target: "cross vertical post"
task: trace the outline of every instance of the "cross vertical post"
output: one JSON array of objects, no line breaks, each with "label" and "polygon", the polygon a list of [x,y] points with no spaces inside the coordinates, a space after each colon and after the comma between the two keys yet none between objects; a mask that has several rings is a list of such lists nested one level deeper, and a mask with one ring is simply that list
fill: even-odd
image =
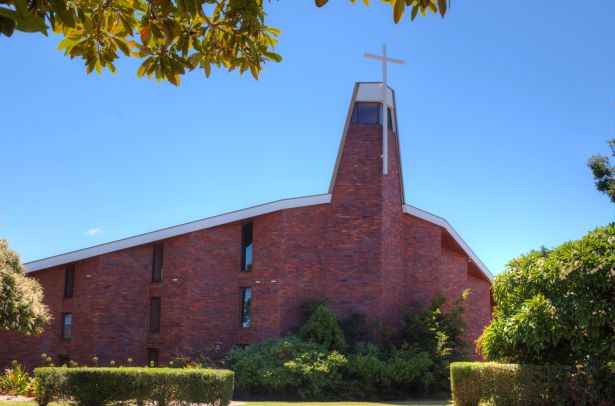
[{"label": "cross vertical post", "polygon": [[389,62],[403,65],[404,61],[387,57],[387,49],[386,44],[382,44],[382,55],[377,55],[366,53],[364,55],[365,57],[382,61],[382,74],[383,78],[382,83],[383,119],[382,127],[383,129],[382,139],[383,149],[382,157],[383,161],[383,175],[388,175],[388,94],[387,71],[387,63]]}]

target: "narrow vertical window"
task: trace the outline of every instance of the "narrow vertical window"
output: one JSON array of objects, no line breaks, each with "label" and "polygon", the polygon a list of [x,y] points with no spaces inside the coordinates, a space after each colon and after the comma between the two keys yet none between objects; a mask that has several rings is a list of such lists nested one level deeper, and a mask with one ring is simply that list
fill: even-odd
[{"label": "narrow vertical window", "polygon": [[388,129],[394,132],[396,132],[396,130],[394,127],[393,114],[391,109],[389,108],[387,108],[388,124]]},{"label": "narrow vertical window", "polygon": [[74,289],[74,277],[75,269],[74,265],[69,265],[65,270],[65,277],[64,296],[65,298],[69,298],[73,297]]},{"label": "narrow vertical window", "polygon": [[251,322],[250,318],[251,296],[251,288],[247,287],[248,288],[242,288],[241,311],[241,318],[242,328],[246,328],[250,327],[250,322]]},{"label": "narrow vertical window", "polygon": [[161,303],[161,298],[150,298],[150,327],[149,329],[150,333],[160,333],[160,325]]},{"label": "narrow vertical window", "polygon": [[159,362],[159,350],[156,348],[148,348],[148,366],[153,367],[157,367]]},{"label": "narrow vertical window", "polygon": [[69,340],[71,339],[72,327],[72,313],[64,313],[62,316],[62,327],[61,338],[64,340]]},{"label": "narrow vertical window", "polygon": [[158,244],[153,247],[153,257],[152,278],[152,282],[161,282],[162,278],[163,266],[163,244]]},{"label": "narrow vertical window", "polygon": [[252,270],[253,248],[253,223],[247,223],[242,226],[242,257],[241,270],[248,272]]}]

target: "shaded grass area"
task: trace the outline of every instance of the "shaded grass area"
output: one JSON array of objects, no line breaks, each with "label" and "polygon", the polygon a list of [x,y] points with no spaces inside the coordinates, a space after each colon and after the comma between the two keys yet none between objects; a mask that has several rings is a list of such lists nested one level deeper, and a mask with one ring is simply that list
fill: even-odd
[{"label": "shaded grass area", "polygon": [[[36,402],[34,401],[12,401],[0,400],[0,406],[38,406]],[[51,402],[50,401],[49,406],[68,406],[68,403]]]},{"label": "shaded grass area", "polygon": [[[408,401],[374,402],[287,402],[269,401],[241,402],[246,406],[452,406],[452,403],[448,400],[406,400]],[[37,403],[33,401],[0,401],[0,406],[37,406]],[[51,406],[67,406],[69,403],[59,403],[53,402],[48,405]]]},{"label": "shaded grass area", "polygon": [[405,401],[368,402],[288,402],[266,401],[257,401],[253,402],[251,401],[245,402],[245,406],[322,406],[398,406],[447,406],[452,405],[452,402],[448,400],[407,400]]}]

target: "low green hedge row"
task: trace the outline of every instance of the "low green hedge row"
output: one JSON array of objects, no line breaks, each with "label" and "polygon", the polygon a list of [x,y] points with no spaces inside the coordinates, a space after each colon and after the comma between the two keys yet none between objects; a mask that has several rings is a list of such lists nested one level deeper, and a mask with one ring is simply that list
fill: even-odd
[{"label": "low green hedge row", "polygon": [[82,368],[48,367],[34,369],[34,375],[38,383],[38,391],[37,400],[40,406],[45,406],[52,401],[62,399],[69,399],[82,406],[101,406],[112,402],[135,401],[140,404],[145,401],[152,401],[164,406],[171,402],[200,403],[225,406],[229,404],[233,396],[234,378],[233,372],[225,370],[201,369],[141,368]]},{"label": "low green hedge row", "polygon": [[615,398],[615,370],[609,369],[594,376],[572,367],[549,365],[502,364],[490,362],[486,363],[478,362],[459,362],[451,364],[451,387],[454,406],[499,405],[611,405]]}]

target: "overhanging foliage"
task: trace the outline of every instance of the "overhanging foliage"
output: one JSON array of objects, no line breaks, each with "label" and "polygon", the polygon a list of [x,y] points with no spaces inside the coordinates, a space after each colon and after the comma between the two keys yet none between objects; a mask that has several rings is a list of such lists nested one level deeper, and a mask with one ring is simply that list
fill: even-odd
[{"label": "overhanging foliage", "polygon": [[[101,73],[104,68],[116,73],[115,61],[121,56],[135,57],[143,60],[137,72],[138,76],[154,77],[158,80],[166,80],[179,86],[181,74],[200,68],[208,77],[213,66],[231,71],[236,69],[241,73],[248,71],[257,79],[266,62],[280,62],[282,57],[273,51],[281,31],[265,24],[264,0],[0,0],[0,33],[9,36],[16,30],[27,32],[39,32],[47,35],[49,29],[64,36],[58,47],[72,58],[84,59],[87,73],[94,71]],[[406,7],[411,7],[411,20],[419,13],[426,15],[427,11],[444,15],[447,8],[446,0],[382,0],[392,6],[395,23],[400,20]],[[318,7],[323,5],[328,1],[316,0]]]}]

